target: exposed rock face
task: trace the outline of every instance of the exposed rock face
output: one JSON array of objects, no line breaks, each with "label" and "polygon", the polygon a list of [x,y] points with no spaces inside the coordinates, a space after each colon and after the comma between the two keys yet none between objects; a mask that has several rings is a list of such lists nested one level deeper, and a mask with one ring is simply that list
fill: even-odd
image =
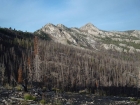
[{"label": "exposed rock face", "polygon": [[123,48],[117,46],[112,44],[105,44],[101,45],[106,49],[109,50],[113,49],[111,50],[122,52],[123,50]]},{"label": "exposed rock face", "polygon": [[121,31],[104,31],[99,29],[93,25],[94,24],[89,23],[85,25],[80,28],[69,28],[61,24],[54,25],[49,23],[39,30],[36,32],[40,33],[41,31],[50,35],[51,35],[52,39],[57,42],[68,45],[76,46],[82,48],[94,49],[99,50],[100,48],[104,48],[108,50],[113,50],[121,52],[123,52],[121,51],[133,53],[136,52],[140,52],[140,31],[135,30],[127,31],[119,32]]},{"label": "exposed rock face", "polygon": [[46,25],[40,30],[51,35],[54,39],[54,40],[59,42],[65,44],[67,43],[67,39],[71,42],[75,44],[76,44],[76,42],[71,36],[68,31],[64,31],[67,29],[64,25],[60,24],[59,24],[56,26],[52,24],[48,24]]},{"label": "exposed rock face", "polygon": [[99,33],[98,27],[97,29],[93,24],[89,23],[84,26],[79,29],[93,35],[98,35]]}]

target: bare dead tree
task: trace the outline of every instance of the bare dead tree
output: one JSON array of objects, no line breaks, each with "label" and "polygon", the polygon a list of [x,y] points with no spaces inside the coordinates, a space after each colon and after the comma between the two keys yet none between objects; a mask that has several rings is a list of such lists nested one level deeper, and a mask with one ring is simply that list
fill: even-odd
[{"label": "bare dead tree", "polygon": [[35,36],[34,41],[34,61],[33,59],[34,67],[34,72],[35,70],[34,76],[34,80],[37,82],[41,82],[41,71],[40,66],[41,62],[39,54],[39,44],[37,36]]},{"label": "bare dead tree", "polygon": [[5,71],[5,67],[3,63],[1,64],[0,65],[0,72],[1,80],[1,84],[4,85],[4,81],[5,77],[4,75]]},{"label": "bare dead tree", "polygon": [[22,67],[19,67],[18,72],[18,82],[20,85],[23,81],[23,72],[21,68]]}]

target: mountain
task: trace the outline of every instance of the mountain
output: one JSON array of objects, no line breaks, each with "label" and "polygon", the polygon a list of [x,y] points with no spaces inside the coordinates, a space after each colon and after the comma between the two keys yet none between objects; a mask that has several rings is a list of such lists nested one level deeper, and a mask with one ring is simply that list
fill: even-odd
[{"label": "mountain", "polygon": [[82,48],[92,49],[99,50],[105,48],[103,49],[116,51],[123,52],[130,52],[128,53],[140,52],[140,31],[136,30],[122,31],[107,31],[101,30],[96,27],[91,23],[87,23],[87,24],[79,28],[74,28],[76,27],[70,28],[69,28],[61,24],[54,25],[50,23],[48,24],[47,24],[43,27],[35,32],[38,33],[41,35],[42,32],[46,34],[50,35],[51,38],[56,42],[58,42],[66,45],[70,45]]},{"label": "mountain", "polygon": [[[118,95],[135,96],[139,94],[138,88],[140,84],[135,77],[140,78],[139,71],[140,54],[135,52],[133,53],[129,53],[113,51],[104,50],[103,47],[104,44],[112,43],[112,47],[116,45],[117,41],[112,38],[114,34],[114,36],[118,36],[118,42],[124,40],[129,36],[134,35],[130,37],[132,41],[139,39],[139,31],[113,32],[104,31],[100,30],[90,23],[80,28],[68,28],[61,24],[56,25],[50,24],[45,25],[43,28],[33,33],[18,31],[14,29],[0,28],[0,78],[0,84],[5,85],[7,84],[13,87],[21,83],[28,87],[38,86],[43,87],[50,89],[59,89],[65,91],[71,91],[78,92],[81,90],[86,89],[90,92],[95,94],[97,89],[105,95]],[[131,44],[129,41],[129,47]],[[90,50],[84,50],[86,49],[92,49]]]}]

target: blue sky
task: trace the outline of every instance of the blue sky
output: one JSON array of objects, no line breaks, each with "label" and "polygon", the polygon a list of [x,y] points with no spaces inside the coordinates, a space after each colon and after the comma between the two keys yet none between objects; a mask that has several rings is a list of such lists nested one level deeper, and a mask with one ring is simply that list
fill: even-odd
[{"label": "blue sky", "polygon": [[78,28],[90,22],[98,28],[104,30],[113,31],[111,30],[122,31],[127,30],[131,30],[135,29],[136,30],[140,30],[140,0],[0,0],[0,27],[5,27],[9,28],[10,27],[14,28],[18,30],[33,32],[42,27],[47,23],[51,23],[55,25],[60,23],[63,24],[68,27],[78,27]]}]

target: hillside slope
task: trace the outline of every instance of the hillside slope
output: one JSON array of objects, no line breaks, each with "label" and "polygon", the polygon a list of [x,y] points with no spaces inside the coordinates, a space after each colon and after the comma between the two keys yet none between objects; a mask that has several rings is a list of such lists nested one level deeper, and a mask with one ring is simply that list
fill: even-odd
[{"label": "hillside slope", "polygon": [[[136,88],[140,86],[137,80],[130,75],[139,76],[139,68],[140,57],[139,53],[135,52],[134,54],[132,53],[119,52],[115,51],[110,51],[102,49],[94,51],[89,49],[93,49],[93,47],[89,45],[88,47],[86,46],[87,42],[83,40],[77,41],[74,46],[73,42],[71,47],[66,43],[62,44],[54,41],[60,40],[55,35],[53,36],[49,33],[38,31],[41,34],[24,32],[10,29],[0,28],[0,77],[2,77],[0,80],[0,84],[4,85],[8,84],[11,86],[15,86],[18,84],[24,84],[27,86],[35,85],[38,86],[44,86],[50,89],[54,88],[58,88],[65,91],[79,91],[86,88],[90,92],[95,93],[98,89],[102,91],[108,95],[113,95],[124,94],[129,96],[133,96],[137,95],[137,90]],[[80,49],[78,45],[80,42],[82,45],[82,42],[85,42],[85,48],[90,48],[88,49]],[[67,34],[63,34],[63,38],[65,38]],[[67,27],[61,26],[64,30]],[[98,30],[95,27],[94,30]],[[99,43],[96,40],[95,43]],[[56,27],[55,25],[51,27]],[[76,30],[81,30],[80,28]],[[72,47],[77,45],[77,47]],[[61,40],[61,35],[60,38]]]},{"label": "hillside slope", "polygon": [[121,31],[104,31],[99,29],[93,25],[94,24],[89,23],[85,25],[80,28],[69,28],[61,24],[55,25],[49,23],[42,28],[37,31],[36,32],[40,34],[43,32],[50,35],[52,38],[54,40],[63,44],[75,46],[82,48],[94,49],[98,50],[103,48],[107,50],[110,50],[122,52],[130,52],[128,53],[140,52],[140,31],[135,30],[127,31],[119,32]]}]

